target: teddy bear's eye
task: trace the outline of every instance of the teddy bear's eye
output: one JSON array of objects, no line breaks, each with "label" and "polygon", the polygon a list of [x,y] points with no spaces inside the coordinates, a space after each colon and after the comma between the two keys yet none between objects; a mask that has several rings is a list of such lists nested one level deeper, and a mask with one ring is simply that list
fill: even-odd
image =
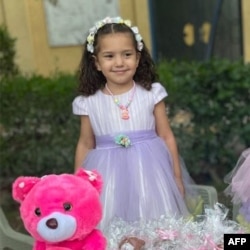
[{"label": "teddy bear's eye", "polygon": [[72,205],[69,203],[64,203],[63,206],[65,211],[70,211],[72,209]]},{"label": "teddy bear's eye", "polygon": [[36,208],[35,210],[35,214],[38,216],[42,215],[41,214],[41,212],[40,208]]}]

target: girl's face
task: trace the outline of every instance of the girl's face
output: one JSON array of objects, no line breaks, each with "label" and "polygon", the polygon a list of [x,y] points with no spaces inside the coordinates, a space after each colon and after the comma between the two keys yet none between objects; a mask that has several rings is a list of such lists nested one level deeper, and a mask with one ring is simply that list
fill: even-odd
[{"label": "girl's face", "polygon": [[102,72],[106,79],[108,84],[112,85],[122,85],[131,84],[133,81],[133,77],[136,71],[139,61],[140,57],[140,53],[137,53],[130,33],[111,33],[113,34],[104,35],[98,38],[98,52],[95,58],[95,63],[98,70]]}]

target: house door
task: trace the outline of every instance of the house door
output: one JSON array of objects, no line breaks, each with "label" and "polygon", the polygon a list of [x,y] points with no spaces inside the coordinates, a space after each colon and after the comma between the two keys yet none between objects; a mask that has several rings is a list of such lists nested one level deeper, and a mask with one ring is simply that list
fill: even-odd
[{"label": "house door", "polygon": [[172,1],[168,0],[149,0],[150,8],[151,25],[152,33],[152,49],[154,57],[158,60],[162,58],[172,59],[203,60],[212,57],[234,59],[238,59],[242,57],[242,43],[241,20],[241,10],[240,1],[236,0],[179,0]]}]

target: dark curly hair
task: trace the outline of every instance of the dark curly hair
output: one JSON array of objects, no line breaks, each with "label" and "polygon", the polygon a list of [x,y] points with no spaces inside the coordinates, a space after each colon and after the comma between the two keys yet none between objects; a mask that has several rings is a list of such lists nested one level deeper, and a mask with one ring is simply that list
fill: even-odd
[{"label": "dark curly hair", "polygon": [[87,96],[95,94],[97,90],[103,88],[106,82],[106,78],[104,76],[101,71],[98,71],[95,65],[95,60],[93,56],[97,54],[98,50],[98,45],[99,37],[112,33],[130,33],[133,40],[136,51],[141,54],[139,63],[137,69],[133,78],[135,82],[150,91],[152,83],[156,81],[158,77],[156,72],[155,65],[146,46],[142,40],[143,45],[143,49],[140,51],[138,51],[137,46],[137,42],[134,34],[130,27],[125,24],[119,23],[109,23],[99,28],[94,38],[94,50],[93,54],[87,51],[87,43],[84,44],[84,49],[79,68],[78,76],[79,82],[78,90],[82,95]]}]

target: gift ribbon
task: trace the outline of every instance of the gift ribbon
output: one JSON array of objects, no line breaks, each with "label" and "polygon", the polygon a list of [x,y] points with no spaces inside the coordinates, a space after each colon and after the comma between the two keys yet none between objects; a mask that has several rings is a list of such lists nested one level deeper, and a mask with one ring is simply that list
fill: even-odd
[{"label": "gift ribbon", "polygon": [[208,250],[207,247],[203,246],[201,246],[197,248],[188,249],[191,250]]},{"label": "gift ribbon", "polygon": [[210,235],[206,235],[205,238],[205,240],[204,245],[208,247],[211,247],[209,248],[207,249],[216,250],[223,250],[223,248],[219,247],[212,239]]},{"label": "gift ribbon", "polygon": [[178,232],[177,231],[167,230],[157,230],[157,232],[159,236],[162,240],[173,240],[178,236]]}]

